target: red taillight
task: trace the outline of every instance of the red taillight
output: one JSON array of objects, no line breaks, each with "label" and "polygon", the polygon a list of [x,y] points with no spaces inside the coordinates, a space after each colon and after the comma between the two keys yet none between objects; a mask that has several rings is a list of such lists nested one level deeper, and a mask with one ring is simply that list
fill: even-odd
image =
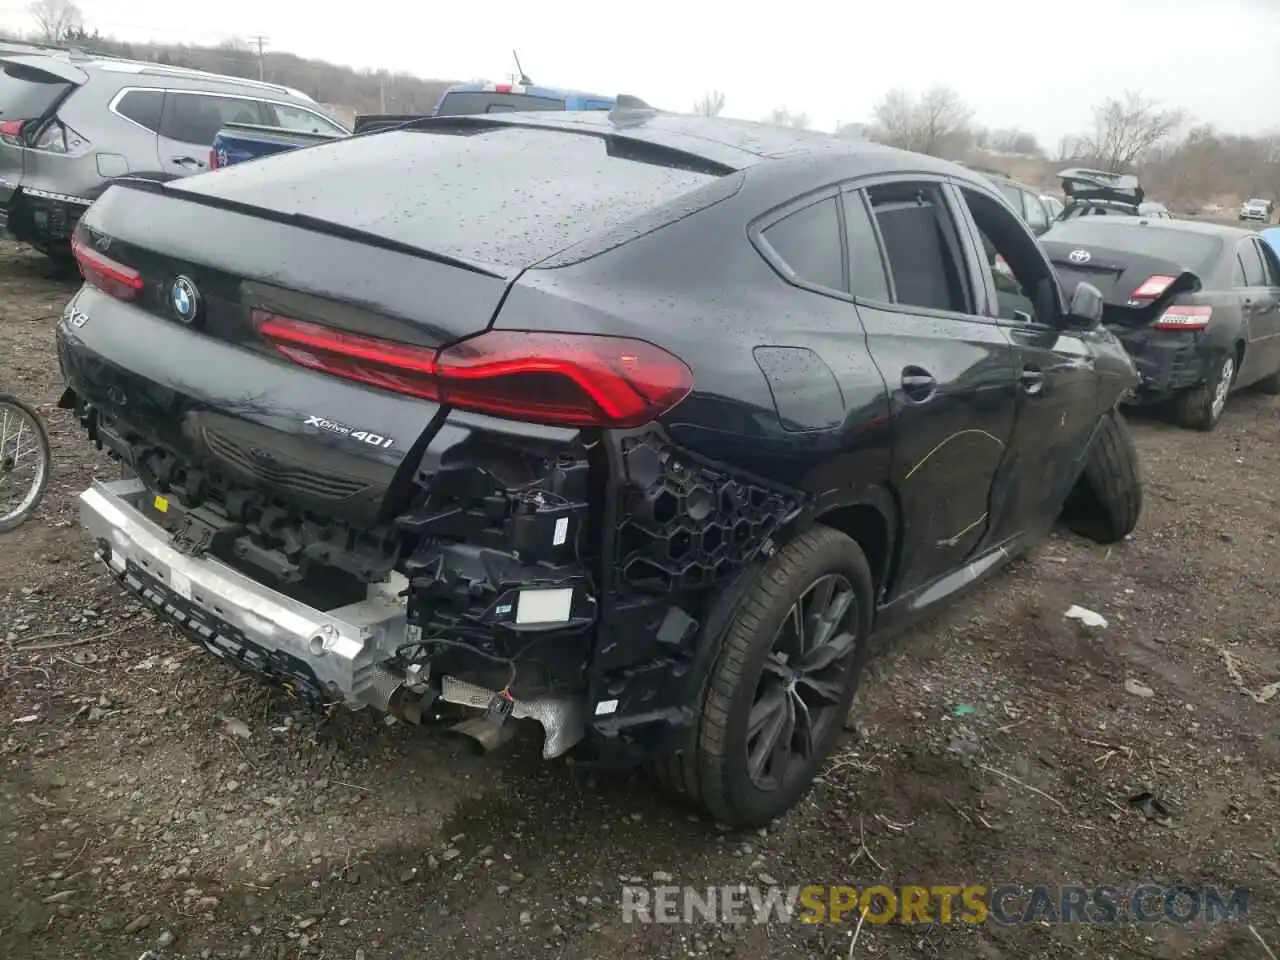
[{"label": "red taillight", "polygon": [[84,280],[89,284],[120,300],[133,301],[139,296],[144,286],[141,274],[136,270],[111,259],[87,246],[77,237],[72,240],[72,250]]},{"label": "red taillight", "polygon": [[209,157],[208,166],[210,170],[214,170],[218,169],[218,161],[217,150],[211,148],[209,152]]},{"label": "red taillight", "polygon": [[435,400],[464,409],[512,419],[578,427],[636,427],[652,421],[684,399],[693,388],[692,372],[680,359],[646,342],[608,336],[517,331],[490,331],[438,351],[346,333],[318,325],[259,312],[255,316],[256,329],[288,359],[303,366],[392,391]]},{"label": "red taillight", "polygon": [[1166,309],[1159,319],[1153,325],[1153,329],[1164,330],[1197,331],[1206,328],[1211,318],[1212,308],[1208,306],[1173,305]]},{"label": "red taillight", "polygon": [[438,399],[439,389],[435,379],[437,351],[338,331],[328,327],[261,312],[254,312],[254,323],[259,333],[273,344],[285,357],[302,366],[388,390],[428,399]]},{"label": "red taillight", "polygon": [[20,137],[25,121],[20,119],[0,122],[0,136],[12,138],[16,138]]},{"label": "red taillight", "polygon": [[503,94],[510,94],[512,87],[512,85],[508,83],[504,84],[494,84],[495,92]]},{"label": "red taillight", "polygon": [[1176,282],[1177,277],[1162,275],[1153,275],[1136,288],[1130,296],[1130,300],[1155,300],[1164,294],[1172,284]]},{"label": "red taillight", "polygon": [[692,373],[682,360],[646,342],[607,336],[497,330],[448,347],[439,354],[438,367],[443,400],[452,405],[515,419],[576,426],[633,427],[648,423],[683,400],[693,388]]}]

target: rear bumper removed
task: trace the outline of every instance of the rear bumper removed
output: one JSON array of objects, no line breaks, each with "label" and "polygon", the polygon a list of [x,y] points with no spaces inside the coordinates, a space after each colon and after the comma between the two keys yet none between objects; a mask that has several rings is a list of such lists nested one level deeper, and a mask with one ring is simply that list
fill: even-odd
[{"label": "rear bumper removed", "polygon": [[[170,533],[146,517],[139,508],[150,495],[140,479],[96,483],[80,495],[81,524],[97,543],[96,555],[124,587],[210,652],[261,679],[282,686],[314,705],[343,702],[353,706],[369,706],[413,720],[414,701],[423,695],[407,686],[404,677],[384,666],[406,642],[405,577],[394,573],[386,583],[372,585],[366,600],[324,612],[283,595],[210,556],[189,556],[176,548]],[[584,736],[586,706],[583,697],[561,696],[514,702],[513,717],[535,719],[544,727],[544,757],[563,754]],[[439,697],[447,702],[476,708],[495,692],[468,683],[443,677]]]}]

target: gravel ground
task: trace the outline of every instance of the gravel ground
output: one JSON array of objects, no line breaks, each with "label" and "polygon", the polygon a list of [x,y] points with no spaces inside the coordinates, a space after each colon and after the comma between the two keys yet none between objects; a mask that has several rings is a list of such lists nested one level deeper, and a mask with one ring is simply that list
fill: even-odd
[{"label": "gravel ground", "polygon": [[[636,775],[596,775],[540,760],[535,736],[497,757],[475,758],[437,730],[412,729],[357,712],[320,720],[200,652],[120,595],[94,564],[76,524],[75,493],[110,469],[55,403],[60,389],[51,332],[71,285],[13,247],[0,247],[0,388],[28,397],[49,417],[58,471],[38,516],[0,540],[0,956],[11,958],[410,958],[453,956],[662,957],[1266,958],[1280,948],[1279,699],[1263,692],[1280,677],[1276,631],[1280,405],[1271,397],[1234,398],[1219,430],[1206,437],[1147,419],[1135,423],[1148,487],[1141,528],[1124,544],[1106,550],[1063,533],[934,620],[878,652],[836,759],[803,805],[766,831],[737,835],[689,814]],[[1247,885],[1252,891],[1249,921],[1212,925],[865,925],[854,939],[854,924],[626,925],[618,904],[626,880],[688,884],[947,883]],[[1088,631],[1062,616],[1075,603],[1105,615],[1109,626]],[[1148,791],[1168,814],[1151,817],[1129,802]]]}]

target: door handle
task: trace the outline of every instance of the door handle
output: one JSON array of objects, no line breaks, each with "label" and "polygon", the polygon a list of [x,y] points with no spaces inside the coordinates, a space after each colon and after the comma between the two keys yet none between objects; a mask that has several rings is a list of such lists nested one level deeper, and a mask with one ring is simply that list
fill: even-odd
[{"label": "door handle", "polygon": [[903,369],[901,381],[903,390],[909,399],[918,402],[924,402],[933,396],[937,388],[937,383],[934,377],[927,371],[922,368],[914,366],[908,366]]},{"label": "door handle", "polygon": [[1043,386],[1043,373],[1040,368],[1028,365],[1023,367],[1020,376],[1020,383],[1025,392],[1029,394],[1036,394],[1040,392]]},{"label": "door handle", "polygon": [[204,163],[195,158],[187,156],[180,156],[171,158],[173,162],[183,166],[190,165],[204,166]]}]

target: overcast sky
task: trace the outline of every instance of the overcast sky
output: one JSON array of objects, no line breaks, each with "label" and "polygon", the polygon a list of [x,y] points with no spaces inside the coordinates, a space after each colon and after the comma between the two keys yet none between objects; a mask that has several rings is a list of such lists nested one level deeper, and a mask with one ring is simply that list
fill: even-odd
[{"label": "overcast sky", "polygon": [[[687,110],[704,90],[719,89],[727,95],[725,115],[758,120],[778,106],[808,113],[817,128],[870,119],[874,103],[892,86],[920,90],[937,83],[952,86],[973,107],[979,124],[1027,129],[1052,149],[1060,136],[1088,126],[1090,104],[1127,88],[1189,110],[1198,118],[1244,134],[1280,128],[1280,0],[1122,0],[1074,5],[1056,0],[892,0],[852,3],[799,0],[770,4],[715,4],[694,0],[491,2],[479,4],[370,0],[329,5],[295,0],[217,0],[208,4],[167,0],[78,0],[87,26],[123,39],[213,44],[232,37],[265,34],[270,47],[356,66],[406,71],[432,78],[503,80],[512,69],[510,50],[515,47],[534,81],[607,93],[632,92],[665,109]],[[0,26],[31,30],[26,0],[0,0]]]}]

